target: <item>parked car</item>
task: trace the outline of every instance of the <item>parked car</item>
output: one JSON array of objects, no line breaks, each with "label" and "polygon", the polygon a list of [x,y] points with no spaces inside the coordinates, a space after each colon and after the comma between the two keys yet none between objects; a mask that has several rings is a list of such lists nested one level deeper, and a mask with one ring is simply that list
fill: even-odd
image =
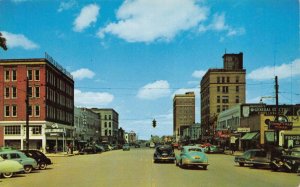
[{"label": "parked car", "polygon": [[36,160],[39,169],[43,170],[47,168],[47,166],[52,164],[51,160],[44,154],[40,151],[36,150],[22,150],[23,153],[28,157],[30,157]]},{"label": "parked car", "polygon": [[154,163],[157,163],[158,161],[163,162],[172,162],[174,163],[175,158],[175,154],[173,150],[173,147],[169,145],[160,145],[162,146],[158,146],[155,148],[154,157],[153,155]]},{"label": "parked car", "polygon": [[1,175],[5,178],[9,178],[13,176],[16,173],[23,172],[24,170],[23,165],[16,161],[12,160],[4,160],[1,156],[0,158],[0,175]]},{"label": "parked car", "polygon": [[155,143],[154,142],[150,142],[149,148],[150,147],[151,148],[155,148]]},{"label": "parked car", "polygon": [[99,153],[105,151],[105,148],[103,146],[95,144],[86,144],[84,148],[79,152],[82,154],[94,154]]},{"label": "parked car", "polygon": [[296,148],[294,148],[289,152],[291,153],[282,156],[283,162],[284,163],[283,165],[286,171],[291,172],[298,172],[299,169],[300,171],[300,147]]},{"label": "parked car", "polygon": [[181,150],[180,154],[176,154],[175,158],[176,165],[181,167],[190,166],[199,166],[206,170],[208,165],[209,165],[207,156],[205,154],[203,149],[197,146],[183,146]]},{"label": "parked car", "polygon": [[135,148],[140,148],[140,144],[135,144],[135,146],[134,144]]},{"label": "parked car", "polygon": [[129,144],[124,144],[122,148],[124,152],[125,151],[130,151],[130,147]]},{"label": "parked car", "polygon": [[32,158],[28,157],[23,153],[19,151],[15,150],[4,150],[6,151],[1,151],[0,154],[1,157],[6,160],[13,160],[17,161],[23,165],[24,171],[25,173],[29,173],[33,170],[32,169],[38,168],[38,165],[36,161]]},{"label": "parked car", "polygon": [[222,147],[215,145],[209,145],[211,146],[207,146],[205,149],[205,152],[208,153],[224,153],[224,149]]},{"label": "parked car", "polygon": [[240,166],[244,166],[246,164],[252,165],[254,167],[270,166],[271,160],[271,155],[268,154],[267,151],[266,151],[262,149],[252,149],[245,151],[243,155],[237,156],[236,155],[234,161],[240,165]]}]

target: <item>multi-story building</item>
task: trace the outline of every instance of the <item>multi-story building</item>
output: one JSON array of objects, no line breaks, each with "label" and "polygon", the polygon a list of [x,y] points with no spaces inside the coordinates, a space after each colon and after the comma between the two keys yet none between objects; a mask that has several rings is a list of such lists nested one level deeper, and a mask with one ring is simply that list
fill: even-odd
[{"label": "multi-story building", "polygon": [[[26,139],[26,121],[29,125],[29,148],[33,149],[52,150],[61,150],[65,147],[66,143],[70,143],[73,139],[74,100],[74,82],[71,75],[48,55],[46,54],[45,58],[25,59],[4,59],[0,60],[0,75],[1,79],[0,94],[0,126],[4,127],[4,142],[5,146],[10,146],[21,149],[24,149],[27,144]],[[28,104],[25,103],[27,97],[28,99]]]},{"label": "multi-story building", "polygon": [[79,149],[79,146],[83,146],[86,143],[100,142],[100,133],[101,132],[100,125],[100,115],[87,108],[79,108],[75,107],[74,110],[74,129],[75,127],[74,134],[75,144]]},{"label": "multi-story building", "polygon": [[195,123],[195,96],[194,92],[188,92],[184,94],[177,94],[174,96],[173,103],[173,134],[176,138],[176,141],[179,141],[180,138],[183,134],[183,130],[189,126]]},{"label": "multi-story building", "polygon": [[198,141],[201,137],[201,125],[200,123],[197,123],[190,125],[188,128],[184,129],[183,134],[183,140],[186,141],[194,142],[194,143]]},{"label": "multi-story building", "polygon": [[245,77],[246,75],[246,71],[243,67],[243,53],[237,54],[223,54],[223,64],[224,64],[222,69],[209,69],[203,77],[200,84],[201,88],[200,95],[201,93],[201,121],[203,136],[208,138],[212,136],[215,132],[216,124],[217,117],[220,112],[228,109],[237,104],[245,102],[245,89],[246,81]]},{"label": "multi-story building", "polygon": [[130,131],[129,133],[128,131],[128,142],[129,144],[133,144],[136,143],[137,139],[137,135],[134,131]]},{"label": "multi-story building", "polygon": [[100,109],[96,108],[92,108],[91,110],[96,113],[98,113],[100,117],[100,121],[101,125],[100,127],[101,131],[100,132],[101,140],[102,142],[106,142],[114,144],[118,143],[118,137],[119,119],[119,115],[114,109],[108,108],[104,108]]}]

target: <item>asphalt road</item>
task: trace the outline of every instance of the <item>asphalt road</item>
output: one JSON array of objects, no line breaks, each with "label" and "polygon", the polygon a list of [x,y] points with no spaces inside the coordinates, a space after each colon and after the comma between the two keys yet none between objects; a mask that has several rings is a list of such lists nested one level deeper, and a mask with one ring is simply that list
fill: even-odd
[{"label": "asphalt road", "polygon": [[146,148],[133,148],[129,151],[118,150],[92,155],[80,155],[69,157],[51,157],[54,164],[44,171],[36,171],[30,174],[19,174],[12,178],[7,179],[0,178],[0,187],[94,187],[174,187],[194,187],[206,186],[210,187],[221,186],[240,187],[244,186],[259,187],[272,187],[276,186],[281,187],[295,187],[300,186],[300,177],[294,173],[274,172],[267,169],[255,169],[248,167],[240,167],[233,162],[233,156],[216,154],[214,155],[208,155],[210,164],[207,170],[197,169],[182,169],[172,164],[154,164],[152,160],[154,149]]}]

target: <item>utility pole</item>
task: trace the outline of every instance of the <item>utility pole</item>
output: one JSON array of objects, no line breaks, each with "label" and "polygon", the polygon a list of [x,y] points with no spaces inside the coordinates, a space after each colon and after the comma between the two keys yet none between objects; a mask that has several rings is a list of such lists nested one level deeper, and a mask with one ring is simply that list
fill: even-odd
[{"label": "utility pole", "polygon": [[26,97],[25,101],[26,105],[26,150],[29,150],[29,81],[27,75],[26,77]]},{"label": "utility pole", "polygon": [[[277,123],[279,118],[279,114],[278,99],[278,91],[279,87],[278,82],[278,78],[279,77],[275,76],[275,91],[276,107],[275,122]],[[275,145],[278,146],[279,146],[279,130],[277,129],[275,130],[276,136],[276,141]]]}]

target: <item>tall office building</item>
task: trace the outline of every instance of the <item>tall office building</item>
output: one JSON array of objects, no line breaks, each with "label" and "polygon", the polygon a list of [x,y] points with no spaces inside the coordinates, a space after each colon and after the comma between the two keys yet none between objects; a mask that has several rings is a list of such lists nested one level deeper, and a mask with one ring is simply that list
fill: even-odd
[{"label": "tall office building", "polygon": [[183,130],[189,126],[195,123],[195,96],[194,92],[188,92],[184,94],[177,94],[174,96],[173,103],[173,134],[176,138],[176,141],[179,141],[180,137],[182,137],[183,133]]},{"label": "tall office building", "polygon": [[203,135],[208,137],[214,135],[215,131],[217,115],[222,111],[226,110],[235,105],[239,103],[245,103],[245,99],[246,71],[243,67],[243,53],[237,54],[223,54],[223,69],[209,69],[203,77],[200,84],[201,88],[200,95],[201,93],[201,119],[202,131]]}]

